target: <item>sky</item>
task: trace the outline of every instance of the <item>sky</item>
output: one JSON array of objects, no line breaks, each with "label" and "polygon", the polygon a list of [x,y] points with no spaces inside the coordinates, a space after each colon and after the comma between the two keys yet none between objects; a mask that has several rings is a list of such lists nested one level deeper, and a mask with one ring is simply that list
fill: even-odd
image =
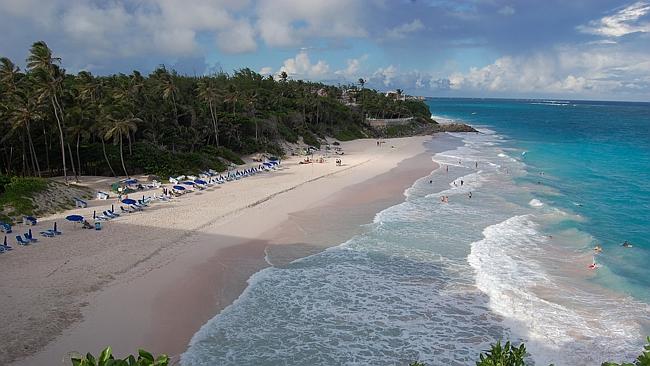
[{"label": "sky", "polygon": [[47,43],[70,74],[85,70],[102,75],[138,70],[147,73],[162,64],[183,74],[199,75],[248,67],[262,74],[275,75],[285,70],[292,79],[305,79],[335,84],[355,83],[360,77],[368,81],[366,86],[380,90],[402,89],[412,95],[443,97],[489,97],[581,99],[650,101],[650,1],[560,0],[321,0],[0,0],[0,56],[8,57],[23,68],[31,43],[41,39]]}]

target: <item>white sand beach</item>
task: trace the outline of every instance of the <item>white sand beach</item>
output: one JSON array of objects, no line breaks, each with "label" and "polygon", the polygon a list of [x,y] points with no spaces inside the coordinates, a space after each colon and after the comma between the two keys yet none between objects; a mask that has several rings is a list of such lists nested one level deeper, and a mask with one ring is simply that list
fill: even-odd
[{"label": "white sand beach", "polygon": [[[432,137],[390,139],[380,148],[373,139],[341,143],[346,155],[329,157],[325,163],[299,164],[299,156],[283,160],[279,169],[192,193],[164,202],[155,202],[142,212],[124,215],[104,223],[102,231],[88,230],[64,220],[65,215],[78,214],[91,218],[93,210],[101,211],[109,209],[115,198],[104,201],[93,200],[88,208],[72,210],[42,219],[34,230],[49,228],[55,220],[63,235],[52,238],[40,238],[38,243],[20,248],[12,239],[13,251],[0,256],[0,306],[3,310],[0,331],[0,364],[29,365],[57,365],[72,351],[96,353],[105,346],[111,345],[117,355],[134,352],[143,347],[155,353],[181,354],[199,327],[238,297],[243,290],[250,275],[272,263],[280,264],[342,242],[362,224],[371,221],[376,207],[387,207],[402,199],[402,192],[415,180],[436,168],[422,143]],[[18,224],[14,231],[19,233],[27,229]],[[335,158],[342,158],[343,166],[335,165]],[[96,187],[113,181],[107,178]]]}]

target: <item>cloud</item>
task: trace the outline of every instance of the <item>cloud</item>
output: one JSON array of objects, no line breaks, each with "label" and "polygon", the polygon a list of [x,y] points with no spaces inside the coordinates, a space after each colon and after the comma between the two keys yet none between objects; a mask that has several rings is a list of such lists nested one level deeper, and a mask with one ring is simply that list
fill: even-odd
[{"label": "cloud", "polygon": [[259,70],[259,74],[264,75],[272,75],[273,73],[273,68],[268,66],[264,67],[263,67]]},{"label": "cloud", "polygon": [[346,60],[347,67],[344,69],[335,71],[335,74],[341,76],[345,78],[353,78],[358,77],[361,70],[361,66],[362,62],[366,61],[369,55],[363,55],[363,56]]},{"label": "cloud", "polygon": [[340,39],[360,37],[364,37],[368,34],[359,21],[360,14],[365,10],[361,1],[335,0],[322,1],[312,0],[260,0],[257,7],[257,27],[261,37],[267,45],[281,47],[298,46],[312,38],[331,38]]},{"label": "cloud", "polygon": [[385,38],[391,40],[397,40],[404,39],[408,34],[416,32],[425,28],[421,21],[419,19],[415,19],[408,23],[403,24],[399,26],[388,30],[386,34]]},{"label": "cloud", "polygon": [[296,56],[285,60],[279,72],[285,71],[290,76],[296,78],[305,78],[315,80],[321,80],[329,76],[329,66],[325,61],[319,60],[313,65],[306,51],[300,51]]},{"label": "cloud", "polygon": [[242,53],[255,51],[257,48],[255,37],[255,32],[252,26],[247,21],[238,21],[226,30],[219,32],[216,37],[217,44],[222,51],[229,53]]},{"label": "cloud", "polygon": [[634,33],[646,33],[650,32],[650,22],[640,20],[650,12],[650,3],[644,2],[636,2],[610,15],[597,20],[590,21],[587,25],[578,26],[577,29],[584,33],[599,35],[607,37],[619,37]]},{"label": "cloud", "polygon": [[498,10],[498,13],[505,16],[510,16],[515,14],[515,10],[513,7],[509,6],[504,6]]},{"label": "cloud", "polygon": [[603,45],[599,47],[587,46],[580,47],[572,46],[557,47],[553,52],[516,57],[508,56],[500,57],[492,63],[483,67],[473,67],[467,72],[455,72],[448,77],[450,89],[457,91],[495,93],[525,94],[529,95],[552,94],[591,96],[603,98],[610,98],[615,95],[624,96],[631,96],[640,91],[650,92],[650,55],[648,51],[631,50],[624,46]]}]

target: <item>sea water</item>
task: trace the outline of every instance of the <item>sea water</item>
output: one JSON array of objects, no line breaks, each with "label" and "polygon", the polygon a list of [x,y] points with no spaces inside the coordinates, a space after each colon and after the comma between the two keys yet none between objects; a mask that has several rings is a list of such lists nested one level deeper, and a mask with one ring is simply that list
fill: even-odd
[{"label": "sea water", "polygon": [[[431,155],[442,167],[415,182],[405,193],[404,202],[377,213],[361,234],[327,250],[280,267],[270,267],[254,275],[240,298],[201,328],[182,357],[183,365],[397,365],[419,360],[430,365],[472,365],[478,354],[499,338],[526,342],[531,361],[541,365],[595,365],[607,360],[630,360],[641,351],[645,335],[650,334],[650,231],[650,176],[650,106],[646,104],[489,100],[435,99],[427,101],[435,115],[470,123],[481,130],[476,134],[452,134],[432,141],[431,152],[442,143],[453,146]],[[591,250],[596,243],[604,248],[600,255]],[[634,244],[632,248],[619,247],[624,239]],[[587,268],[595,259],[598,269]]]}]

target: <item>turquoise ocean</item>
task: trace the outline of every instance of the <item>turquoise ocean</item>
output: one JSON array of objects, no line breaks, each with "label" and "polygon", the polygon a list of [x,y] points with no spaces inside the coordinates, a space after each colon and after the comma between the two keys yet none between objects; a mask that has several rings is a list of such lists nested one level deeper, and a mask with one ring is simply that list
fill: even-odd
[{"label": "turquoise ocean", "polygon": [[[436,120],[470,123],[479,133],[447,134],[434,138],[428,147],[433,160],[442,167],[419,179],[404,194],[404,202],[377,213],[358,235],[327,250],[280,267],[270,267],[252,276],[243,295],[197,331],[181,360],[183,365],[401,365],[417,359],[429,365],[473,365],[478,354],[499,338],[526,342],[531,361],[539,365],[597,365],[606,360],[632,360],[641,350],[646,335],[650,335],[650,103],[632,103],[543,100],[431,99],[427,101]],[[627,239],[634,247],[624,249],[620,244]],[[599,255],[592,250],[596,244],[604,249]],[[440,196],[449,196],[449,203],[441,203]],[[598,269],[587,268],[595,260]]]}]

